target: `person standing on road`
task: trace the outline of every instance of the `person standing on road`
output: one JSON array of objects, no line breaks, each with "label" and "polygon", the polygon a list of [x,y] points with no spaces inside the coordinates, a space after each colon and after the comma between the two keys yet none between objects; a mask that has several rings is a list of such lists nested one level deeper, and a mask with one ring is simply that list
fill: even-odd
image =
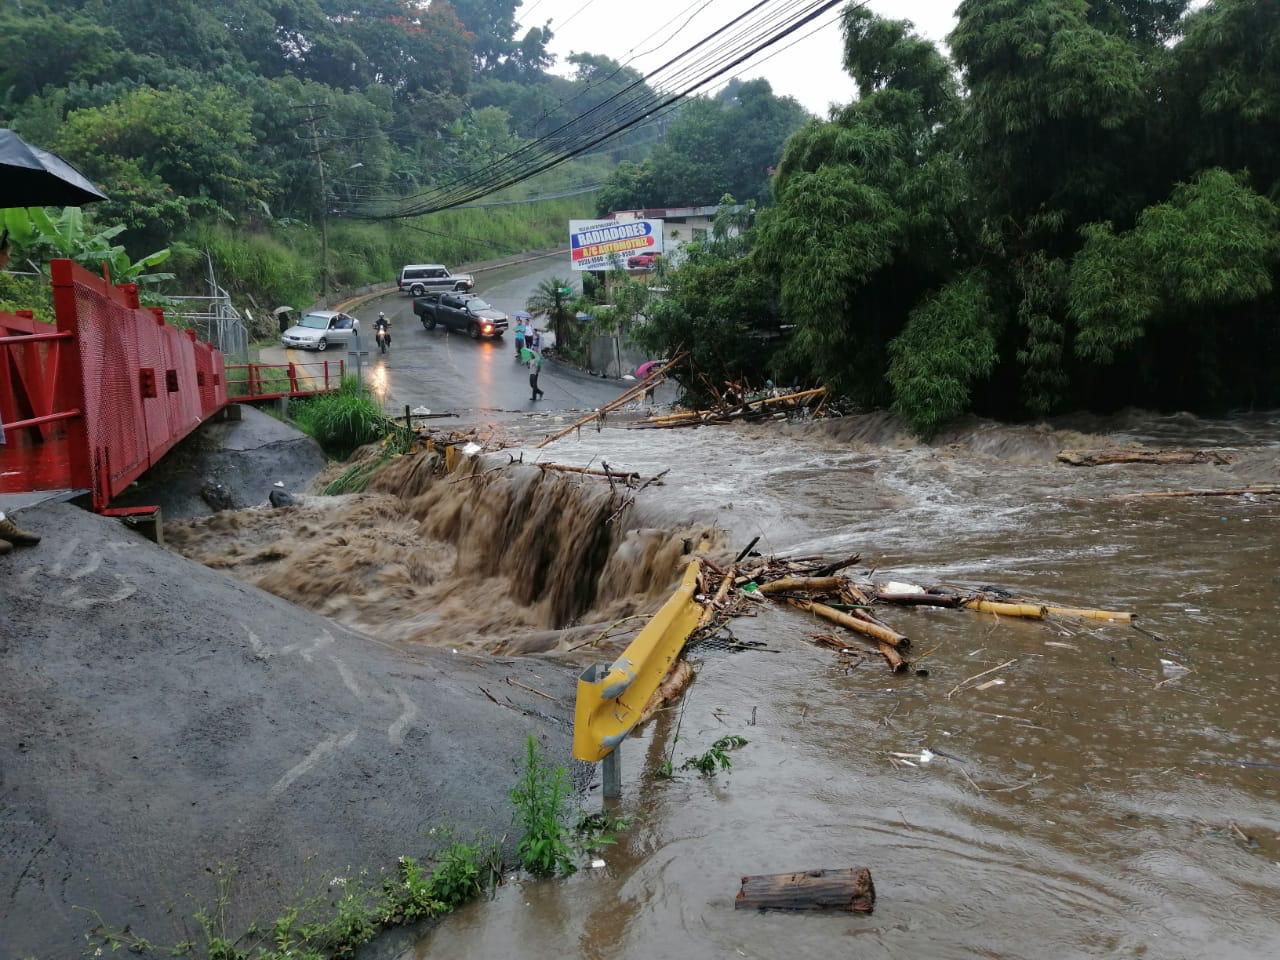
[{"label": "person standing on road", "polygon": [[539,401],[544,394],[537,383],[542,365],[542,358],[540,353],[525,346],[521,353],[521,359],[530,369],[529,381],[531,388],[531,401]]},{"label": "person standing on road", "polygon": [[523,319],[517,319],[514,331],[514,337],[516,358],[523,361],[523,352],[525,348],[526,336],[526,326]]}]

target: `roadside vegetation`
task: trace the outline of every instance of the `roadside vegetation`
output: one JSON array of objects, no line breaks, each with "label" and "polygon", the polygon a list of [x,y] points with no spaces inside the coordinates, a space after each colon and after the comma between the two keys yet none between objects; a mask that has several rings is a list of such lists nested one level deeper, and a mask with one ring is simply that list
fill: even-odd
[{"label": "roadside vegetation", "polygon": [[[334,876],[324,893],[287,910],[270,923],[239,932],[229,930],[226,919],[234,893],[234,874],[220,869],[216,873],[216,891],[213,906],[193,916],[199,935],[175,945],[158,945],[129,930],[113,930],[101,919],[88,938],[103,951],[125,950],[146,956],[193,957],[203,960],[351,960],[362,946],[387,929],[439,919],[489,891],[503,880],[504,867],[498,843],[453,841],[426,862],[406,855],[379,878]],[[630,826],[630,819],[602,814],[580,814],[571,828],[571,795],[566,768],[551,765],[532,735],[527,740],[522,774],[511,795],[520,836],[516,850],[522,867],[535,878],[571,874],[581,859],[594,855],[616,842],[616,834]]]},{"label": "roadside vegetation", "polygon": [[119,231],[114,241],[142,261],[153,251],[170,250],[164,269],[177,275],[160,293],[203,293],[209,252],[220,280],[264,324],[275,305],[308,306],[320,297],[320,227],[328,220],[330,292],[393,279],[404,262],[459,263],[514,254],[563,242],[568,218],[592,214],[595,188],[620,159],[639,159],[652,147],[653,127],[618,137],[605,151],[573,161],[490,199],[512,205],[451,211],[407,222],[373,221],[397,201],[463,179],[641,80],[635,70],[583,51],[568,58],[568,77],[546,49],[553,36],[548,24],[518,28],[516,0],[458,0],[454,4],[385,0],[341,4],[332,0],[233,0],[215,5],[149,0],[105,4],[92,0],[31,0],[0,6],[0,124],[69,159],[111,198],[85,208],[91,229]]},{"label": "roadside vegetation", "polygon": [[1013,420],[1081,409],[1106,412],[1130,405],[1208,413],[1280,404],[1280,293],[1280,162],[1273,147],[1280,138],[1280,5],[1253,0],[1139,3],[1105,0],[964,0],[946,54],[904,22],[851,5],[845,13],[845,68],[857,82],[861,97],[790,137],[772,182],[771,200],[739,238],[709,238],[663,281],[670,289],[644,336],[656,355],[692,352],[681,381],[694,401],[707,399],[707,384],[820,381],[863,408],[892,407],[923,436],[968,411]]},{"label": "roadside vegetation", "polygon": [[298,428],[312,437],[326,453],[337,459],[346,459],[359,447],[379,441],[395,430],[396,425],[385,416],[379,403],[366,386],[353,376],[347,376],[335,392],[292,401],[289,408],[289,415]]}]

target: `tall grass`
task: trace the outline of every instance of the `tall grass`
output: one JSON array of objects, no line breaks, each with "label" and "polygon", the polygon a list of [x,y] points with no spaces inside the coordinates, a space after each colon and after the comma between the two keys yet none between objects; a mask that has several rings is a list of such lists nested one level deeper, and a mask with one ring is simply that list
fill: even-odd
[{"label": "tall grass", "polygon": [[337,391],[293,402],[290,407],[290,415],[299,428],[314,438],[326,453],[338,459],[345,459],[360,446],[380,440],[396,427],[383,413],[379,403],[355,377],[346,377]]},{"label": "tall grass", "polygon": [[[340,220],[329,224],[331,290],[350,290],[372,283],[393,281],[405,263],[436,262],[454,266],[567,244],[568,220],[593,217],[594,195],[587,195],[503,207],[456,210],[405,221],[370,223]],[[176,286],[193,292],[203,287],[206,269],[203,252],[210,251],[220,282],[252,311],[259,336],[275,333],[270,311],[281,304],[304,310],[320,298],[320,231],[305,223],[291,222],[256,229],[210,220],[192,227],[177,245],[173,265],[180,278]]]}]

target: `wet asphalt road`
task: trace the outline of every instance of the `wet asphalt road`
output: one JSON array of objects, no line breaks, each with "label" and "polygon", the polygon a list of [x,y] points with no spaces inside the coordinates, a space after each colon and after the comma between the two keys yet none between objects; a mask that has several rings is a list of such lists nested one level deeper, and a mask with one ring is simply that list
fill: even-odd
[{"label": "wet asphalt road", "polygon": [[[402,414],[404,406],[425,406],[433,412],[456,412],[462,415],[590,410],[615,398],[632,383],[599,379],[551,362],[544,364],[539,384],[545,395],[536,403],[531,400],[527,369],[515,360],[513,335],[509,332],[503,339],[474,341],[465,334],[449,332],[440,327],[427,332],[412,311],[412,299],[406,295],[392,294],[365,304],[355,311],[362,324],[362,348],[370,351],[363,376],[382,399],[388,414]],[[478,274],[476,293],[509,315],[523,308],[528,297],[542,279],[572,276],[567,263],[558,258]],[[371,327],[380,310],[386,313],[392,324],[392,347],[386,356],[377,354]],[[316,359],[312,356],[294,356],[299,362]]]}]

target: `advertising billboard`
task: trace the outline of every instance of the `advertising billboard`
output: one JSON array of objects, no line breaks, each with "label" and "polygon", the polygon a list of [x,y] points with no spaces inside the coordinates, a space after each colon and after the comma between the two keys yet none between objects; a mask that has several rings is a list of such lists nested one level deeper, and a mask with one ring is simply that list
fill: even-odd
[{"label": "advertising billboard", "polygon": [[625,268],[628,258],[643,254],[662,254],[663,220],[570,220],[571,269],[579,271],[608,270],[615,264],[615,259]]}]

